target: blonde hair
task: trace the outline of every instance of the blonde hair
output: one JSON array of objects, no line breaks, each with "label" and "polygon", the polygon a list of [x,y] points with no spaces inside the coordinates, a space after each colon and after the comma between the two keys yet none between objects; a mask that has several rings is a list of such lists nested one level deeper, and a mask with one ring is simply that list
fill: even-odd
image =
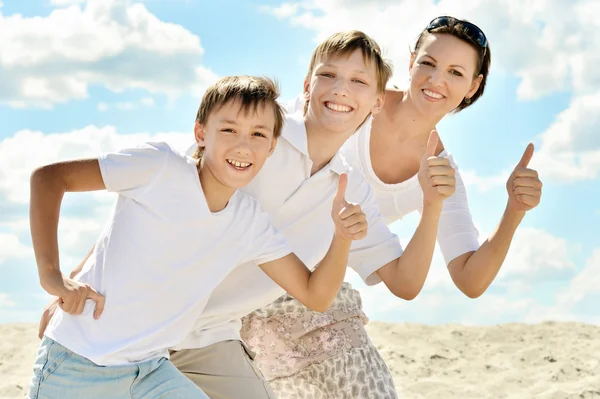
[{"label": "blonde hair", "polygon": [[349,55],[359,48],[366,63],[371,61],[375,64],[377,77],[377,89],[379,93],[385,92],[386,86],[393,73],[391,62],[383,58],[381,49],[377,42],[361,31],[355,30],[336,33],[330,36],[317,46],[312,55],[307,76],[307,80],[311,76],[316,63],[321,59],[327,57]]},{"label": "blonde hair", "polygon": [[[239,76],[230,76],[221,78],[207,89],[203,97],[196,116],[196,121],[203,125],[207,124],[210,114],[215,110],[219,110],[226,104],[233,101],[239,101],[241,106],[241,110],[247,113],[251,111],[256,112],[259,106],[272,106],[275,114],[274,139],[280,136],[283,124],[283,110],[277,101],[280,94],[278,86],[276,82],[269,78],[244,75]],[[204,151],[204,147],[199,146],[192,157],[200,160]]]}]

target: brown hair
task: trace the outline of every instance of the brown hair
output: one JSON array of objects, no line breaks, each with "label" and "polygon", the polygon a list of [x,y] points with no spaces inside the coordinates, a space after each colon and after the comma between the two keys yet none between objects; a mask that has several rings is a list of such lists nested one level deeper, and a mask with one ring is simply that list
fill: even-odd
[{"label": "brown hair", "polygon": [[[278,86],[276,82],[269,78],[243,75],[241,76],[230,76],[221,78],[207,89],[203,97],[196,116],[196,122],[206,125],[211,112],[218,110],[231,101],[239,101],[241,106],[240,111],[242,110],[247,113],[251,111],[256,113],[259,106],[272,106],[275,114],[274,139],[280,136],[283,124],[283,110],[277,101],[280,94]],[[200,160],[204,151],[204,147],[199,146],[192,157]]]},{"label": "brown hair", "polygon": [[377,79],[377,88],[379,93],[383,93],[389,80],[392,75],[392,66],[390,61],[383,59],[381,49],[377,42],[363,32],[356,30],[341,32],[333,34],[316,47],[312,55],[309,68],[307,75],[307,79],[310,77],[318,60],[325,57],[349,55],[359,48],[365,62],[373,61],[376,67]]},{"label": "brown hair", "polygon": [[453,19],[453,23],[430,30],[424,29],[420,34],[417,39],[413,53],[416,54],[420,48],[424,38],[432,34],[446,34],[451,35],[471,45],[476,51],[478,56],[477,61],[475,77],[481,74],[483,77],[478,89],[470,99],[463,99],[459,106],[451,112],[456,113],[470,106],[483,95],[487,80],[491,64],[491,54],[490,47],[488,42],[485,49],[473,41],[467,34],[461,21],[457,19]]}]

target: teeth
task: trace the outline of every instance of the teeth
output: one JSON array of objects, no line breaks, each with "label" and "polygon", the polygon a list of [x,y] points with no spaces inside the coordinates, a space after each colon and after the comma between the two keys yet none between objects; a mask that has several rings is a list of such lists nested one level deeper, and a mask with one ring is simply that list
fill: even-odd
[{"label": "teeth", "polygon": [[426,95],[433,98],[440,99],[445,98],[442,95],[429,90],[423,90]]},{"label": "teeth", "polygon": [[337,104],[329,102],[326,102],[325,104],[327,108],[339,112],[350,112],[352,109],[352,107],[345,105]]},{"label": "teeth", "polygon": [[243,162],[227,159],[227,162],[232,165],[237,167],[238,168],[245,168],[251,165],[251,163]]}]

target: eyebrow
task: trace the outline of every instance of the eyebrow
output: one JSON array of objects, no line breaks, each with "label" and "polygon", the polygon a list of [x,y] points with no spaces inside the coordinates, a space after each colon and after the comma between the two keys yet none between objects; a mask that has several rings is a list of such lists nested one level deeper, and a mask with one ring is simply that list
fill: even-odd
[{"label": "eyebrow", "polygon": [[[238,124],[238,122],[234,120],[224,119],[222,120],[220,120],[219,123],[229,124],[236,125]],[[260,124],[258,125],[254,125],[253,128],[258,129],[268,129],[268,127],[264,125]]]},{"label": "eyebrow", "polygon": [[[363,74],[369,75],[367,74],[369,73],[365,70],[361,69],[356,69],[352,72]],[[326,67],[337,68],[337,66],[333,64],[329,63],[325,63],[321,66]]]},{"label": "eyebrow", "polygon": [[[466,71],[466,68],[461,65],[455,64],[457,65],[450,65],[450,67],[457,68],[457,67],[462,69]],[[433,61],[437,63],[437,60],[433,57],[430,55],[426,53],[422,54],[432,59]]]}]

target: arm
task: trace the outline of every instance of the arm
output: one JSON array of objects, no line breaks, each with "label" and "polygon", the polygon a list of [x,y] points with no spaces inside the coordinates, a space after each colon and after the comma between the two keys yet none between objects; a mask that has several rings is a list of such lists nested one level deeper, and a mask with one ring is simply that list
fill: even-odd
[{"label": "arm", "polygon": [[[42,339],[44,335],[46,329],[55,312],[59,305],[59,298],[55,297],[47,304],[42,315],[39,323],[38,336],[39,339]],[[75,276],[80,273],[83,267],[89,258],[92,254],[94,250],[95,246],[93,246],[88,253],[80,263],[71,271],[70,276],[73,280]],[[102,311],[98,312],[98,317],[100,316],[101,312]]]},{"label": "arm", "polygon": [[49,294],[60,298],[59,306],[68,313],[80,314],[87,298],[93,299],[97,304],[95,315],[101,313],[104,302],[104,298],[88,285],[79,283],[63,275],[60,270],[57,232],[61,202],[65,192],[89,191],[105,189],[97,159],[92,159],[52,164],[36,169],[32,174],[30,181],[30,223],[32,239],[38,270],[41,285]]},{"label": "arm", "polygon": [[485,241],[477,251],[466,253],[452,260],[447,267],[456,286],[466,295],[471,298],[476,298],[482,295],[493,281],[500,269],[506,257],[515,232],[527,212],[539,204],[542,192],[542,184],[536,171],[527,168],[529,162],[533,155],[533,145],[529,145],[526,150],[521,160],[509,178],[507,184],[507,189],[509,197],[508,203],[500,222],[493,234]]},{"label": "arm", "polygon": [[438,142],[437,132],[432,131],[427,145],[427,149],[422,159],[418,174],[420,184],[423,191],[423,210],[419,224],[412,238],[401,256],[377,270],[377,274],[393,294],[405,300],[412,300],[419,294],[425,282],[431,263],[436,241],[439,221],[442,209],[443,201],[454,193],[456,183],[455,172],[448,159],[435,156]]},{"label": "arm", "polygon": [[328,251],[316,270],[311,272],[294,253],[279,259],[259,265],[267,275],[305,306],[315,311],[323,312],[331,306],[344,280],[352,240],[359,240],[365,237],[367,232],[367,226],[366,217],[358,205],[349,204],[345,200],[345,195],[347,184],[347,175],[342,174],[339,181],[338,190],[333,202],[332,215],[335,226],[334,236]]}]

